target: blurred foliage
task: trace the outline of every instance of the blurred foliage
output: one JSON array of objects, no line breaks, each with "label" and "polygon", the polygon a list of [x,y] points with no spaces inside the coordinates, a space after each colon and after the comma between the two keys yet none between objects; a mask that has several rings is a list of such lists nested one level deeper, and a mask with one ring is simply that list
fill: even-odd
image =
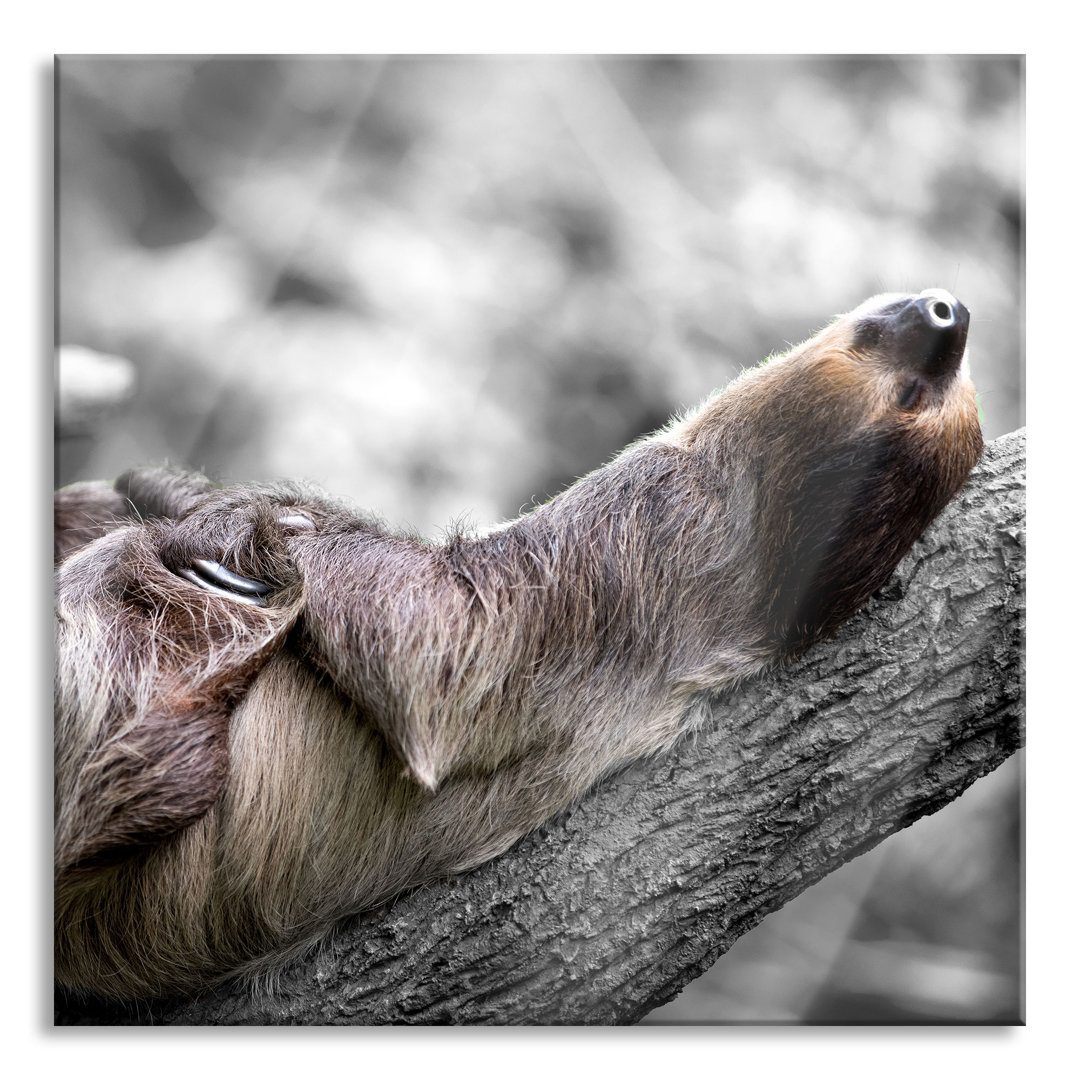
[{"label": "blurred foliage", "polygon": [[[971,357],[989,439],[1023,423],[1023,238],[1021,61],[1015,57],[108,57],[64,57],[58,64],[59,341],[130,360],[137,376],[134,398],[91,431],[58,429],[56,482],[113,476],[136,463],[167,460],[200,468],[221,479],[308,478],[399,524],[433,535],[454,520],[497,521],[554,492],[734,375],[879,291],[946,286],[972,309]],[[838,873],[798,901],[852,913],[805,923],[818,965],[789,1009],[775,981],[771,1006],[744,986],[738,996],[756,1017],[821,1018],[872,1000],[875,1016],[976,1019],[1016,1014],[1018,925],[1016,874],[1016,773],[994,802],[992,836],[981,825],[987,809],[962,811],[975,792],[929,821],[955,820],[946,855],[914,827],[848,869],[886,857],[853,907]],[[946,945],[956,967],[1006,978],[1005,995],[917,994]],[[971,836],[980,842],[954,915],[944,905]],[[906,971],[907,990],[881,989],[871,974]],[[739,944],[752,952],[789,907]],[[841,927],[825,961],[826,924]],[[741,970],[735,950],[716,972]],[[791,969],[797,948],[775,954]]]},{"label": "blurred foliage", "polygon": [[136,460],[169,458],[236,480],[304,475],[429,533],[464,511],[482,522],[544,497],[738,372],[883,288],[953,287],[974,313],[973,360],[990,438],[1020,424],[1020,107],[1017,59],[878,58],[119,58],[64,58],[59,66],[60,340],[131,358],[140,372],[140,390],[127,422],[106,432],[88,454],[59,449],[60,480],[114,473]]}]

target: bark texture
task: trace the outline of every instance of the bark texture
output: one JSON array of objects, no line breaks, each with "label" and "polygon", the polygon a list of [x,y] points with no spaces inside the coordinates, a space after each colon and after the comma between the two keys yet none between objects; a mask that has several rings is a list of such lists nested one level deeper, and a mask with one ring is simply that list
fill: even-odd
[{"label": "bark texture", "polygon": [[342,929],[316,953],[282,972],[273,988],[227,985],[193,1001],[143,1002],[134,1007],[58,997],[57,1024],[628,1023],[669,1000],[760,920],[840,865],[951,800],[1013,753],[1023,742],[1024,548],[1024,431],[991,443],[967,486],[923,536],[884,590],[830,642],[817,646],[797,663],[722,694],[702,695],[695,705],[703,725],[668,754],[633,764],[489,864],[439,886],[418,890]]}]

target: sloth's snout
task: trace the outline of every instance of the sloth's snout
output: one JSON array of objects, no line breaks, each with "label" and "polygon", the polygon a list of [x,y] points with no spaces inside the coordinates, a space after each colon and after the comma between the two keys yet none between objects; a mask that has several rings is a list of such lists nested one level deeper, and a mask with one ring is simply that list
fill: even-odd
[{"label": "sloth's snout", "polygon": [[856,332],[856,341],[883,352],[904,370],[930,378],[952,375],[959,369],[966,344],[970,316],[965,306],[945,289],[928,289],[915,296],[892,300],[877,311],[864,313]]}]

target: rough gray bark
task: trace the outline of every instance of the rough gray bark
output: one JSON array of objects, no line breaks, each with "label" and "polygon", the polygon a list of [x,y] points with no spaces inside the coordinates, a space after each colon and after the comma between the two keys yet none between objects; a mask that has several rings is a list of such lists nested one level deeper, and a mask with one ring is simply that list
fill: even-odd
[{"label": "rough gray bark", "polygon": [[1024,431],[991,443],[969,484],[920,540],[887,587],[832,641],[817,647],[799,662],[734,690],[699,700],[703,727],[663,757],[636,762],[489,864],[449,882],[415,892],[343,929],[315,955],[283,971],[273,992],[235,985],[218,988],[197,1001],[144,1003],[129,1008],[60,1000],[57,1023],[278,1024],[453,1023],[618,1023],[635,1021],[673,996],[764,917],[841,864],[951,800],[1022,745],[1024,597]]}]

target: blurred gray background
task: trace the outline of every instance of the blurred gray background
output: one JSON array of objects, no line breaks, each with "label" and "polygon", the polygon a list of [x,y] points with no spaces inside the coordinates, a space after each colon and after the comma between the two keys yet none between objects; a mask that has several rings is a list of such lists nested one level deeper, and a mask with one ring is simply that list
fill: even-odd
[{"label": "blurred gray background", "polygon": [[[451,523],[501,520],[552,494],[763,357],[802,339],[875,292],[945,286],[972,310],[970,360],[988,440],[1023,424],[1023,66],[1020,57],[107,57],[61,57],[57,85],[59,387],[55,483],[114,476],[134,464],[171,460],[224,480],[309,479],[400,526],[434,536]],[[651,1021],[1008,1022],[1021,1014],[1021,763],[1017,757],[947,808],[858,859],[764,922]]]}]

